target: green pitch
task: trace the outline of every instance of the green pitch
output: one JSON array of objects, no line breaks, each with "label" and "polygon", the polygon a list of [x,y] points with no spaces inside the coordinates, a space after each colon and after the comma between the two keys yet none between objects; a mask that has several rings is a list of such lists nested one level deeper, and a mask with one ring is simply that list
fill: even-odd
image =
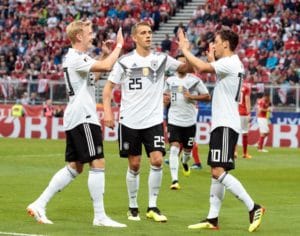
[{"label": "green pitch", "polygon": [[[140,184],[140,190],[138,195],[141,221],[137,222],[128,221],[126,215],[128,205],[125,178],[127,167],[127,160],[118,158],[117,142],[105,142],[106,166],[106,181],[105,206],[107,214],[114,219],[127,224],[127,228],[121,229],[96,227],[92,227],[93,213],[92,206],[87,187],[87,165],[83,174],[62,192],[57,194],[48,205],[47,214],[55,225],[39,225],[25,211],[26,206],[38,197],[48,183],[53,174],[64,165],[64,141],[13,139],[6,139],[0,138],[0,235],[9,232],[13,233],[49,235],[59,236],[78,235],[82,236],[91,235],[198,235],[249,235],[247,230],[249,226],[247,208],[227,191],[219,219],[221,230],[217,232],[193,230],[186,229],[188,225],[196,223],[207,215],[209,205],[208,201],[210,180],[209,169],[206,165],[207,146],[199,145],[200,154],[204,164],[204,170],[193,170],[190,177],[184,177],[180,169],[179,179],[182,189],[178,191],[169,191],[170,179],[169,167],[165,165],[163,182],[157,205],[168,218],[168,223],[156,223],[146,219],[145,215],[148,199],[147,181],[149,170],[149,164],[147,158],[143,157]],[[254,147],[250,147],[250,152],[254,157],[250,160],[238,159],[236,163],[237,169],[231,172],[239,179],[256,202],[264,205],[267,210],[261,228],[254,234],[261,235],[300,235],[300,149],[278,148],[269,148],[270,153],[258,153]]]}]

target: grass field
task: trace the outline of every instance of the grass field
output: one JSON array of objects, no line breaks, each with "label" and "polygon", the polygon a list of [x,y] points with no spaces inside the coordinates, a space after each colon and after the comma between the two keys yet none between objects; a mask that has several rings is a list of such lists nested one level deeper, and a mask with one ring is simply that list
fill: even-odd
[{"label": "grass field", "polygon": [[[106,182],[105,205],[107,214],[113,218],[129,226],[123,229],[105,228],[92,226],[93,213],[92,206],[87,187],[87,170],[62,192],[56,195],[48,205],[47,214],[50,219],[54,221],[54,225],[40,225],[27,215],[25,210],[26,206],[36,198],[46,186],[49,180],[56,171],[64,165],[64,140],[12,139],[6,139],[0,138],[0,236],[5,232],[47,235],[123,235],[173,235],[248,235],[248,214],[244,205],[227,191],[220,217],[220,224],[221,230],[213,232],[186,229],[189,224],[196,223],[207,215],[209,205],[208,201],[210,180],[209,169],[206,165],[207,146],[200,146],[199,150],[204,163],[204,169],[192,171],[191,177],[183,177],[180,171],[179,178],[182,187],[180,191],[169,191],[170,179],[169,167],[165,165],[163,183],[157,205],[168,218],[168,223],[157,223],[147,220],[145,216],[148,199],[147,181],[149,170],[148,161],[143,156],[139,196],[139,204],[142,220],[138,222],[129,222],[126,217],[127,207],[127,193],[125,181],[125,175],[127,167],[127,160],[120,159],[118,155],[117,144],[113,142],[105,143],[106,163]],[[264,205],[267,209],[261,228],[254,234],[259,235],[300,235],[300,149],[278,148],[269,148],[269,153],[259,153],[251,146],[250,151],[254,158],[250,160],[238,159],[236,164],[237,168],[231,173],[239,178],[255,201]]]}]

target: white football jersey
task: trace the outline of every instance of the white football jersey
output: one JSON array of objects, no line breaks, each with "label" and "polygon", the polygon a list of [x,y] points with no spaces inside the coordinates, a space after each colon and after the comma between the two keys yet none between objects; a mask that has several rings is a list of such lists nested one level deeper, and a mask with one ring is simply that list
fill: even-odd
[{"label": "white football jersey", "polygon": [[135,129],[145,129],[163,122],[163,101],[164,79],[164,74],[166,70],[170,70],[175,71],[181,63],[173,58],[163,53],[151,52],[148,56],[144,57],[140,56],[135,50],[123,56],[116,62],[108,78],[112,82],[116,84],[121,84],[121,101],[119,122],[127,127]]},{"label": "white football jersey", "polygon": [[209,92],[204,84],[201,79],[192,74],[187,74],[185,77],[181,78],[176,75],[169,77],[166,81],[165,88],[165,92],[170,93],[171,97],[171,101],[168,113],[168,123],[174,125],[182,127],[186,127],[194,125],[196,122],[196,112],[195,101],[187,100],[184,96],[184,92],[187,91],[193,95],[208,94]]},{"label": "white football jersey", "polygon": [[238,110],[238,105],[240,93],[242,82],[242,77],[244,74],[244,67],[242,63],[237,55],[233,55],[231,56],[222,58],[210,64],[215,68],[217,79],[216,85],[214,89],[212,100],[212,124],[211,131],[218,127],[224,126],[225,127],[229,127],[239,133],[241,128],[240,122],[240,118]]},{"label": "white football jersey", "polygon": [[68,52],[64,58],[63,65],[64,75],[68,96],[69,94],[69,101],[64,113],[64,127],[66,131],[72,129],[78,125],[84,123],[90,123],[100,125],[96,110],[95,93],[95,83],[94,74],[90,72],[90,68],[96,61],[86,54],[78,51],[72,48],[69,48]]}]

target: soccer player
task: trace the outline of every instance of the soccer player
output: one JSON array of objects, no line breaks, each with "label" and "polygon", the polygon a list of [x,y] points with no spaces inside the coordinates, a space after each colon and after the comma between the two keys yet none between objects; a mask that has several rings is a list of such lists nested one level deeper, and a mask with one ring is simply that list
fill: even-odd
[{"label": "soccer player", "polygon": [[240,120],[238,110],[238,104],[244,68],[239,58],[234,52],[238,44],[238,35],[229,29],[223,29],[215,33],[214,43],[210,43],[208,54],[208,63],[196,57],[189,51],[189,41],[185,36],[183,31],[179,29],[179,46],[185,56],[190,63],[202,72],[211,73],[216,73],[217,79],[212,98],[212,110],[211,133],[209,146],[208,163],[211,168],[210,207],[207,218],[199,223],[187,227],[191,229],[219,229],[218,218],[219,214],[226,189],[233,193],[236,197],[244,203],[249,211],[250,223],[248,230],[251,232],[255,231],[261,224],[262,216],[265,210],[264,208],[254,202],[238,179],[229,173],[230,170],[235,168],[234,151],[240,129]]},{"label": "soccer player", "polygon": [[[188,165],[188,162],[190,158],[196,132],[196,111],[195,102],[200,100],[205,101],[210,100],[210,96],[208,91],[201,79],[192,74],[184,72],[177,72],[175,75],[167,78],[166,83],[164,97],[165,105],[170,105],[168,115],[168,127],[170,147],[169,163],[172,182],[170,189],[175,190],[180,189],[178,178],[180,144],[182,144],[183,152],[181,160],[183,167],[183,173],[186,177],[190,175],[190,169]],[[176,59],[186,64],[186,60],[183,55],[179,55]]]},{"label": "soccer player", "polygon": [[180,71],[188,69],[188,66],[163,53],[155,52],[151,52],[152,32],[150,25],[145,22],[140,22],[132,27],[132,38],[136,45],[136,49],[130,53],[124,55],[118,60],[109,76],[103,91],[104,117],[105,126],[114,127],[115,121],[111,109],[111,94],[114,87],[117,83],[121,85],[121,101],[119,123],[119,142],[120,156],[128,159],[128,168],[126,178],[129,202],[128,220],[140,220],[137,198],[139,188],[140,176],[140,170],[142,150],[143,143],[150,162],[150,171],[148,180],[149,196],[149,202],[146,217],[152,219],[157,222],[167,222],[167,217],[162,214],[157,206],[157,199],[161,185],[163,173],[163,155],[165,155],[165,147],[163,127],[163,103],[164,75],[165,71]]},{"label": "soccer player", "polygon": [[271,103],[270,102],[270,98],[268,94],[266,93],[265,93],[262,98],[258,99],[257,104],[257,119],[260,135],[260,137],[258,143],[258,151],[261,152],[267,152],[269,151],[263,148],[264,146],[265,138],[268,136],[269,132],[268,119],[268,115],[271,111],[271,106],[270,108]]},{"label": "soccer player", "polygon": [[46,217],[46,205],[54,195],[62,190],[76,178],[83,171],[84,163],[89,163],[90,169],[88,179],[88,187],[93,204],[94,210],[93,226],[121,227],[126,227],[126,225],[117,222],[109,218],[105,212],[103,200],[105,181],[104,171],[105,167],[102,138],[102,134],[98,116],[96,111],[95,92],[95,78],[93,72],[98,72],[111,70],[121,51],[123,43],[123,38],[121,28],[118,32],[117,37],[117,45],[107,58],[102,60],[95,60],[86,54],[87,50],[91,48],[93,39],[92,23],[89,21],[84,21],[78,20],[71,23],[67,26],[66,33],[71,42],[72,46],[68,51],[63,62],[64,76],[69,97],[69,101],[64,114],[64,126],[66,134],[66,147],[65,158],[67,165],[56,173],[50,181],[48,186],[38,198],[27,207],[27,212],[36,219],[39,223],[48,224],[54,223]]},{"label": "soccer player", "polygon": [[194,142],[193,145],[192,151],[192,155],[194,162],[191,167],[191,169],[198,169],[198,170],[202,169],[202,166],[200,156],[198,152],[198,143]]},{"label": "soccer player", "polygon": [[248,146],[248,138],[249,124],[251,108],[250,93],[251,95],[251,84],[248,83],[244,81],[242,85],[240,102],[238,107],[239,109],[239,113],[241,122],[242,136],[243,156],[243,158],[248,159],[252,158],[251,154],[250,156],[247,150]]}]

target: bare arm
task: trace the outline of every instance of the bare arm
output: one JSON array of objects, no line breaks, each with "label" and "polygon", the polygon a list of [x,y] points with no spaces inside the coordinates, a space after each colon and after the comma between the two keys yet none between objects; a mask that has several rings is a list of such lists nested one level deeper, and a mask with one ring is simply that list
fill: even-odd
[{"label": "bare arm", "polygon": [[251,108],[250,95],[246,95],[248,96],[245,96],[245,101],[246,109],[247,113],[250,113],[251,112]]},{"label": "bare arm", "polygon": [[186,63],[180,64],[178,68],[177,67],[177,72],[182,73],[193,73],[194,71],[193,66],[188,62]]},{"label": "bare arm", "polygon": [[165,92],[163,95],[163,102],[165,107],[167,107],[170,103],[170,101],[171,97],[169,92]]},{"label": "bare arm", "polygon": [[203,101],[209,101],[211,100],[211,96],[208,94],[202,94],[194,95],[190,94],[187,90],[184,94],[184,97],[190,100]]},{"label": "bare arm", "polygon": [[[179,43],[179,47],[184,55],[191,65],[195,67],[201,72],[211,73],[215,73],[215,71],[211,64],[200,59],[196,57],[190,52],[189,47],[189,42],[187,38],[186,38],[182,29],[179,29],[178,32]],[[214,52],[210,51],[209,54],[211,54]],[[210,49],[211,50],[212,50],[211,46]]]},{"label": "bare arm", "polygon": [[108,56],[104,59],[97,60],[92,66],[90,70],[92,72],[97,72],[110,71],[117,60],[121,52],[124,41],[122,33],[122,29],[121,28],[118,30],[117,37],[117,45],[113,51],[111,52],[109,56]]},{"label": "bare arm", "polygon": [[104,117],[104,125],[111,128],[114,128],[114,123],[115,125],[114,118],[111,107],[112,93],[113,87],[114,89],[115,84],[108,80],[107,81],[103,90],[103,99]]}]

